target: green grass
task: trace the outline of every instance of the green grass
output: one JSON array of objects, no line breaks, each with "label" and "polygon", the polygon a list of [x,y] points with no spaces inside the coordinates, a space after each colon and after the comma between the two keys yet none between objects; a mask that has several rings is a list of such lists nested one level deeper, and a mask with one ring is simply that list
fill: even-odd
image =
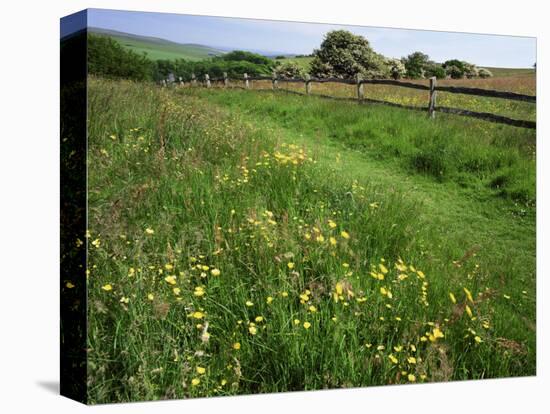
[{"label": "green grass", "polygon": [[511,68],[489,67],[484,67],[489,70],[490,70],[495,77],[523,76],[533,76],[535,73],[535,69],[531,68]]},{"label": "green grass", "polygon": [[[149,58],[153,60],[168,59],[168,60],[181,59],[192,61],[198,61],[220,55],[224,52],[204,45],[183,44],[179,44],[159,39],[149,39],[144,37],[120,34],[109,34],[107,35],[123,46],[140,54],[145,52]],[[99,33],[95,34],[104,36],[107,34]]]},{"label": "green grass", "polygon": [[[531,136],[510,128],[452,118],[429,121],[421,114],[373,106],[363,107],[300,97],[248,91],[160,90],[151,85],[90,79],[89,102],[89,263],[88,296],[89,398],[91,403],[236,394],[529,375],[535,374],[535,224],[532,198],[519,202],[502,179],[503,193],[487,184],[493,175],[505,171],[521,192],[534,195],[531,181],[519,175],[521,168],[533,169]],[[437,145],[445,150],[436,154],[451,167],[442,174],[428,167],[436,160],[413,163],[413,155]],[[492,162],[491,149],[506,161],[506,169]],[[463,168],[465,160],[486,160],[482,162]],[[453,157],[446,158],[446,147],[454,148]]]}]

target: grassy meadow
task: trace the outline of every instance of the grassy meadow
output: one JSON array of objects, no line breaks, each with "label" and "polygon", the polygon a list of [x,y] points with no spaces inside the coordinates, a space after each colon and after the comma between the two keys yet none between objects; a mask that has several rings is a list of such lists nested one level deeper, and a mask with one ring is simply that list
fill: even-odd
[{"label": "grassy meadow", "polygon": [[535,255],[535,131],[440,114],[432,121],[423,113],[376,105],[362,105],[270,92],[190,88],[160,88],[152,84],[89,78],[88,232],[74,242],[88,249],[88,402],[102,403],[446,381],[532,375],[536,374]]},{"label": "grassy meadow", "polygon": [[[465,109],[480,112],[487,112],[509,117],[515,119],[536,120],[536,106],[532,103],[445,92],[437,91],[437,105]],[[484,79],[447,79],[437,80],[437,85],[444,86],[462,86],[513,92],[530,95],[536,95],[536,80],[534,76],[518,76],[497,77]],[[381,100],[410,106],[427,107],[429,99],[429,91],[386,85],[363,84],[365,98]],[[357,98],[357,86],[335,83],[312,83],[311,93],[316,94],[350,98]],[[293,91],[305,92],[305,87],[303,83],[291,83],[279,81],[280,88]],[[429,80],[413,80],[410,82],[429,85]],[[270,88],[271,84],[267,81],[263,87]]]},{"label": "grassy meadow", "polygon": [[160,39],[143,36],[133,35],[125,33],[92,28],[91,33],[98,35],[110,37],[124,47],[141,55],[144,53],[152,60],[167,59],[184,59],[190,61],[198,61],[223,54],[223,51],[207,46],[195,44],[182,44]]}]

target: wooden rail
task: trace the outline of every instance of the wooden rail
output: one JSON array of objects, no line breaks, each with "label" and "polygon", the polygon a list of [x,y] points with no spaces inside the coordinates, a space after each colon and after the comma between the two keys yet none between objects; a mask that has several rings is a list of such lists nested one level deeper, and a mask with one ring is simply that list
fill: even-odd
[{"label": "wooden rail", "polygon": [[[225,72],[222,77],[210,78],[208,74],[204,75],[203,85],[210,88],[213,82],[223,82],[224,88],[237,87],[229,82],[244,82],[244,89],[250,89],[251,81],[272,81],[272,90],[302,95],[311,95],[311,83],[339,83],[351,85],[355,85],[357,89],[357,98],[343,98],[320,94],[315,94],[315,96],[328,99],[352,101],[362,103],[374,103],[415,110],[428,111],[430,117],[434,117],[437,112],[473,117],[478,119],[525,128],[536,129],[536,122],[532,121],[515,119],[490,113],[472,111],[464,109],[441,106],[436,105],[437,91],[451,93],[463,94],[512,100],[536,104],[536,96],[527,95],[511,92],[455,86],[437,86],[435,77],[430,78],[429,86],[412,82],[389,79],[362,79],[359,75],[354,79],[330,78],[315,78],[308,75],[304,78],[281,78],[275,75],[271,76],[249,76],[245,73],[242,78],[229,78]],[[368,98],[364,96],[364,84],[387,85],[429,91],[428,107],[404,105],[387,101]],[[304,83],[304,93],[280,88],[280,82],[293,83]],[[191,85],[196,87],[197,81],[196,75],[191,74]],[[180,76],[178,84],[185,85]],[[161,83],[166,86],[167,80]]]}]

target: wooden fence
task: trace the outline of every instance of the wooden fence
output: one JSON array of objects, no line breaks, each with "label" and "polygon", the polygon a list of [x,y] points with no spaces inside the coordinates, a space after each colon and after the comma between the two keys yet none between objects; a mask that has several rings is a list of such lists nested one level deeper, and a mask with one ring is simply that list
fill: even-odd
[{"label": "wooden fence", "polygon": [[[273,91],[282,91],[302,95],[311,95],[311,83],[338,83],[356,86],[356,98],[349,98],[318,94],[314,95],[324,98],[339,100],[353,101],[361,103],[375,103],[415,110],[427,111],[430,117],[435,117],[435,112],[440,112],[472,117],[485,120],[519,127],[536,129],[536,121],[520,120],[485,112],[477,112],[459,108],[440,106],[436,104],[437,91],[505,99],[536,104],[536,96],[527,95],[509,92],[476,88],[453,86],[437,86],[435,77],[429,78],[429,86],[411,82],[388,79],[363,79],[359,76],[354,79],[328,78],[314,78],[307,75],[303,78],[280,78],[276,76],[249,76],[245,73],[242,79],[229,78],[225,72],[222,78],[210,78],[208,74],[204,75],[203,81],[199,82],[193,73],[191,77],[191,86],[203,85],[208,88],[212,87],[212,82],[223,82],[223,88],[235,87],[239,88],[250,89],[252,81],[271,81]],[[365,97],[363,84],[388,85],[429,91],[427,107],[407,105]],[[304,83],[304,93],[280,88],[279,82],[296,83]],[[178,85],[186,85],[180,76]],[[232,82],[242,82],[244,86],[232,84]],[[167,81],[162,81],[162,85],[167,85]]]}]

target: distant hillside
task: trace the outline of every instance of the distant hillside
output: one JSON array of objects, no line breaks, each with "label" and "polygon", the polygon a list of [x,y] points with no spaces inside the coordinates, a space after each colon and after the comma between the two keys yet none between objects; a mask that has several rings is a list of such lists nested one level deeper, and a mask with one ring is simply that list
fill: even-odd
[{"label": "distant hillside", "polygon": [[117,31],[90,27],[89,32],[99,35],[108,36],[122,45],[138,53],[146,52],[148,57],[153,60],[166,59],[174,59],[181,58],[192,61],[196,61],[226,53],[225,51],[211,47],[198,44],[182,44],[159,38],[136,35]]},{"label": "distant hillside", "polygon": [[484,67],[491,71],[495,77],[519,76],[530,76],[535,74],[535,70],[530,68],[506,68],[488,67]]}]

